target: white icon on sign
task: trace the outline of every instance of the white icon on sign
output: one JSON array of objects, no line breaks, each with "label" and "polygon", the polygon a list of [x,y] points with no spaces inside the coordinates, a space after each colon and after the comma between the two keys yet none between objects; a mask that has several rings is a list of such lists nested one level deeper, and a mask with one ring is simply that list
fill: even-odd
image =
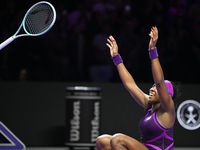
[{"label": "white icon on sign", "polygon": [[198,101],[191,100],[187,100],[183,102],[179,105],[177,112],[177,118],[181,126],[185,128],[185,129],[192,130],[198,129],[200,126],[200,103],[196,102]]}]

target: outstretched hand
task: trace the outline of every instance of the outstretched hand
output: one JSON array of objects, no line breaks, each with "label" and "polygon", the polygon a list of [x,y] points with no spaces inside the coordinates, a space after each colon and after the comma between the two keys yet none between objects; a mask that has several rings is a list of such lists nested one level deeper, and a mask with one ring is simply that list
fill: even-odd
[{"label": "outstretched hand", "polygon": [[149,49],[153,49],[157,46],[156,45],[158,38],[158,31],[157,27],[152,27],[151,29],[151,33],[150,31],[149,35],[151,38],[149,44]]},{"label": "outstretched hand", "polygon": [[113,36],[110,35],[108,39],[106,40],[110,43],[106,43],[106,44],[110,49],[110,53],[111,57],[112,57],[118,54],[118,46],[116,42],[116,41]]}]

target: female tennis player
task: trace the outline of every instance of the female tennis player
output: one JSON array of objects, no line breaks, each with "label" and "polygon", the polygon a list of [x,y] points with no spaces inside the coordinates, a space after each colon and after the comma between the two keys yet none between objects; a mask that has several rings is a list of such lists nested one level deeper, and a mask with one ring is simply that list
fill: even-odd
[{"label": "female tennis player", "polygon": [[114,63],[116,66],[121,79],[125,87],[130,93],[137,103],[144,108],[144,115],[139,124],[139,127],[141,135],[141,140],[140,142],[133,138],[126,135],[120,133],[113,135],[102,135],[97,138],[96,144],[97,150],[159,150],[173,150],[174,141],[173,138],[173,128],[176,116],[174,103],[173,99],[176,95],[176,90],[174,85],[169,81],[164,79],[163,72],[159,61],[158,56],[156,45],[158,38],[158,31],[157,27],[152,27],[149,34],[150,38],[149,47],[149,54],[151,61],[153,78],[155,83],[150,89],[148,94],[146,94],[138,87],[133,78],[124,65],[121,57],[118,52],[118,46],[113,36],[109,36],[107,45],[110,49],[110,53]]}]

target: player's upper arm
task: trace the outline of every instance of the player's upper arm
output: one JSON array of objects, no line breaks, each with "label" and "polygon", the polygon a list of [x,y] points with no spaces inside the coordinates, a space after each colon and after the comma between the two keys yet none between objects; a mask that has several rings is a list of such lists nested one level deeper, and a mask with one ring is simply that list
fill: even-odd
[{"label": "player's upper arm", "polygon": [[129,92],[138,104],[142,106],[143,107],[145,107],[147,105],[148,101],[148,95],[143,92],[136,84],[127,84],[125,87]]}]

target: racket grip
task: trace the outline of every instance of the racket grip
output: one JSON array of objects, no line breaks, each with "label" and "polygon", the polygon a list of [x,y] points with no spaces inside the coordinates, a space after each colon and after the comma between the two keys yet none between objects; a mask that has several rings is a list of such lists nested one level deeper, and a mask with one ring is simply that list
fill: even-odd
[{"label": "racket grip", "polygon": [[14,38],[12,36],[6,40],[2,43],[0,45],[0,51],[2,49],[14,40]]}]

